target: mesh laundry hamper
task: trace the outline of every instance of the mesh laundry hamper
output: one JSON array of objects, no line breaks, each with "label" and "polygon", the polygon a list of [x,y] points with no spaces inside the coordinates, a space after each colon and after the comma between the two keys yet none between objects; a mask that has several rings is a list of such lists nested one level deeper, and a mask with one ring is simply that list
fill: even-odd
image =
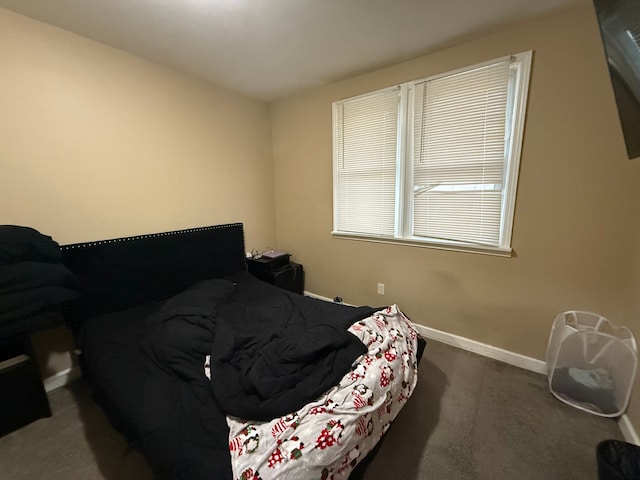
[{"label": "mesh laundry hamper", "polygon": [[635,338],[628,328],[615,325],[606,318],[595,313],[580,311],[569,311],[558,314],[555,318],[549,339],[546,356],[550,392],[563,402],[585,411],[605,417],[616,417],[622,415],[627,407],[637,367],[637,346]]}]

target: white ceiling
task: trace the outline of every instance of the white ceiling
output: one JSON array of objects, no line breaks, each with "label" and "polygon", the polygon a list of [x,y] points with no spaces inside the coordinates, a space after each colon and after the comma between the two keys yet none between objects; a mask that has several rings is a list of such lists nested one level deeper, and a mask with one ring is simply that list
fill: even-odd
[{"label": "white ceiling", "polygon": [[0,0],[0,6],[135,54],[247,95],[269,101],[311,88],[322,86],[361,73],[373,70],[488,34],[493,30],[510,26],[586,0]]}]

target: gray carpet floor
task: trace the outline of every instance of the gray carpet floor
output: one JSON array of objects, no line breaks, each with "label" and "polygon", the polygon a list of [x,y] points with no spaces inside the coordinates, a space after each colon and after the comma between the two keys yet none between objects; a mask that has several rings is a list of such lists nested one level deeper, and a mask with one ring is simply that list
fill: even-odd
[{"label": "gray carpet floor", "polygon": [[[549,393],[546,377],[429,340],[419,370],[419,382],[414,394],[386,435],[373,461],[356,471],[352,477],[367,480],[382,479],[405,480],[418,479],[441,480],[597,480],[596,445],[603,439],[623,439],[615,421],[583,412],[559,402]],[[100,410],[92,401],[89,389],[81,380],[48,393],[54,416],[36,421],[0,439],[0,480],[92,480],[151,479],[152,475],[144,459],[135,452],[127,452],[125,440],[110,427]]]}]

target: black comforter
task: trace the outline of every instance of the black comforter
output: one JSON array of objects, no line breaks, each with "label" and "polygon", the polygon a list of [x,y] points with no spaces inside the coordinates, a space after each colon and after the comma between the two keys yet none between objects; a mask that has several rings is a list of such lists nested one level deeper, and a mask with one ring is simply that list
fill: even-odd
[{"label": "black comforter", "polygon": [[[346,330],[355,321],[373,313],[371,307],[350,308],[292,294],[258,281],[243,271],[227,280],[212,280],[201,282],[170,300],[159,311],[146,318],[143,339],[146,364],[142,403],[134,430],[140,447],[161,477],[192,480],[231,478],[226,419],[227,414],[246,419],[267,420],[295,411],[334,385],[350,368],[355,359],[366,351],[365,346]],[[204,375],[203,362],[206,355],[211,355],[211,382]]]}]

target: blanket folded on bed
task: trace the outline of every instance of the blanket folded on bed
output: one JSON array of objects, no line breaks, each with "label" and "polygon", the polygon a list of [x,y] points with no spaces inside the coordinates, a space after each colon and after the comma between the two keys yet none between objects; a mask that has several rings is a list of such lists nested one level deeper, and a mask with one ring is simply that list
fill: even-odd
[{"label": "blanket folded on bed", "polygon": [[341,309],[339,316],[329,316],[318,324],[317,309],[327,305],[289,303],[289,309],[279,306],[255,308],[233,302],[233,282],[218,279],[200,282],[171,300],[157,313],[148,319],[145,346],[148,355],[160,369],[173,373],[186,380],[201,378],[204,355],[211,355],[211,384],[217,403],[224,413],[251,420],[268,420],[299,409],[337,383],[358,357],[367,351],[365,345],[347,330],[351,324],[373,312],[371,308],[355,308],[346,315]]},{"label": "blanket folded on bed", "polygon": [[[315,324],[281,325],[280,329],[270,330],[270,325],[260,324],[253,334],[242,334],[236,331],[230,323],[224,321],[219,324],[211,352],[211,365],[212,385],[216,401],[226,413],[241,418],[266,421],[297,410],[336,384],[349,370],[356,359],[367,351],[365,345],[356,337],[340,325],[331,323]],[[301,313],[294,311],[294,315]]]}]

